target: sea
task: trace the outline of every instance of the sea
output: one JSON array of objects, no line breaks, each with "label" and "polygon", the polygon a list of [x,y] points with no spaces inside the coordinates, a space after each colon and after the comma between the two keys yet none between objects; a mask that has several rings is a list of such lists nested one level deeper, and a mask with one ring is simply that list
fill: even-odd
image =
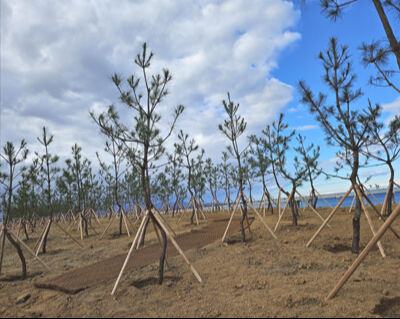
[{"label": "sea", "polygon": [[[342,197],[343,197],[344,193],[339,193],[331,195],[323,195],[318,199],[317,203],[317,207],[330,207],[328,206],[334,207],[338,204]],[[367,196],[373,204],[382,204],[387,193],[381,190],[378,192],[373,192]],[[354,197],[354,193],[350,193],[350,194],[345,200],[341,206],[344,207],[349,207],[353,204],[354,205],[353,201]],[[400,190],[395,190],[394,195],[394,199],[395,203],[400,203]],[[298,200],[299,207],[305,207],[306,205],[302,199],[296,197],[296,200]],[[210,210],[212,205],[208,204],[205,205],[205,210]],[[260,201],[255,201],[254,206],[258,208],[260,205]],[[3,221],[3,215],[4,214],[0,213],[0,226]],[[281,205],[284,206],[285,204],[284,198],[281,202]],[[273,200],[277,203],[277,198]],[[223,208],[227,209],[227,204]],[[305,197],[306,201],[308,199]]]},{"label": "sea", "polygon": [[[318,199],[317,203],[317,207],[335,207],[340,201],[345,194],[346,193],[337,193],[339,194],[327,195],[323,195]],[[374,205],[377,204],[383,204],[386,194],[386,192],[379,191],[381,192],[372,193],[368,195],[368,197]],[[353,204],[354,196],[353,191],[343,202],[342,207],[349,207]],[[394,193],[394,199],[395,203],[400,203],[400,190],[396,190]],[[308,205],[304,201],[297,197],[296,198],[300,207],[304,207]],[[285,205],[285,201],[281,201],[281,206]],[[306,201],[308,199],[305,197]],[[366,202],[367,206],[369,204]],[[260,202],[255,202],[258,203]]]}]

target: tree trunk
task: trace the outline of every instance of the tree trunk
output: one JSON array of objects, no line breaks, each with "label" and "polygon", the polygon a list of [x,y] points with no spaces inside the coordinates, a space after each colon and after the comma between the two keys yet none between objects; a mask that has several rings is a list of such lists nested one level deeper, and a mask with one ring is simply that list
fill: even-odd
[{"label": "tree trunk", "polygon": [[242,195],[242,214],[240,222],[241,232],[242,239],[242,243],[245,243],[246,239],[245,229],[244,226],[244,222],[246,218],[247,214],[247,204],[245,200]]},{"label": "tree trunk", "polygon": [[121,208],[118,210],[120,211],[119,226],[119,234],[122,235],[122,226],[123,216]]},{"label": "tree trunk", "polygon": [[388,195],[386,211],[386,215],[389,216],[392,212],[392,200],[394,197],[394,191],[393,193],[394,187],[394,171],[393,167],[389,161],[388,163],[390,170],[390,171],[389,190]]},{"label": "tree trunk", "polygon": [[44,235],[44,238],[42,246],[42,254],[46,254],[46,250],[48,234],[49,234],[52,222],[52,218],[50,218],[50,224],[46,231]]},{"label": "tree trunk", "polygon": [[385,12],[383,8],[380,0],[373,0],[373,2],[377,11],[384,29],[391,48],[396,58],[397,64],[400,71],[400,45],[395,36],[388,20]]},{"label": "tree trunk", "polygon": [[5,228],[4,232],[7,238],[10,242],[16,249],[19,257],[21,261],[22,269],[22,273],[21,278],[22,280],[26,279],[27,273],[26,263],[25,258],[23,254],[22,250],[20,246],[12,237]]},{"label": "tree trunk", "polygon": [[29,239],[28,233],[25,220],[23,220],[22,225],[24,232],[26,241],[30,240]]},{"label": "tree trunk", "polygon": [[150,218],[157,228],[159,228],[161,235],[162,241],[161,246],[162,244],[162,249],[159,264],[159,275],[158,284],[162,285],[164,277],[164,268],[166,255],[167,245],[167,241],[166,234],[162,227],[159,224],[152,214],[150,214]]},{"label": "tree trunk", "polygon": [[[294,194],[290,200],[290,204],[292,213],[293,224],[294,226],[298,226],[298,216],[297,205]],[[293,195],[295,192],[296,191],[292,191]]]},{"label": "tree trunk", "polygon": [[357,254],[359,253],[360,232],[360,220],[362,209],[360,199],[357,197],[355,210],[353,218],[353,232],[352,249],[352,253]]}]

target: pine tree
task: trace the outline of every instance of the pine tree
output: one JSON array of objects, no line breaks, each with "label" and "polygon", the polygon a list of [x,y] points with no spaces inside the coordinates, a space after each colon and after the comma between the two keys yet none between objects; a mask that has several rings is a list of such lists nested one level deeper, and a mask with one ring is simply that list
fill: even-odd
[{"label": "pine tree", "polygon": [[[132,164],[139,170],[141,177],[141,188],[146,208],[152,221],[156,224],[161,233],[163,244],[162,254],[160,258],[159,275],[159,283],[161,284],[163,280],[165,255],[167,245],[166,234],[153,215],[153,207],[151,189],[151,171],[154,167],[154,163],[158,161],[165,152],[164,144],[171,135],[178,117],[182,114],[184,108],[181,104],[175,108],[172,124],[169,127],[164,137],[161,136],[161,132],[158,126],[162,116],[156,112],[158,107],[164,100],[168,93],[167,86],[173,78],[167,69],[163,69],[162,74],[158,74],[149,76],[148,73],[153,56],[153,52],[148,52],[146,42],[142,47],[142,52],[136,55],[135,63],[139,68],[142,74],[142,78],[132,75],[126,80],[127,87],[125,90],[122,78],[116,74],[112,75],[112,80],[117,89],[120,94],[120,101],[129,109],[134,113],[133,118],[133,129],[128,128],[121,120],[114,106],[110,106],[107,113],[96,116],[92,111],[91,116],[102,132],[109,137],[112,133],[119,140],[124,143],[126,152]],[[142,86],[145,93],[140,93]],[[145,235],[148,222],[146,224],[144,233]],[[132,148],[130,144],[135,145]]]},{"label": "pine tree", "polygon": [[42,138],[36,138],[39,142],[45,149],[45,153],[41,156],[38,152],[35,153],[39,161],[39,178],[43,180],[45,187],[42,192],[44,196],[42,197],[46,198],[47,214],[50,218],[49,222],[50,224],[46,229],[45,233],[43,234],[44,238],[42,246],[42,253],[45,254],[46,252],[47,240],[50,230],[53,219],[54,212],[53,201],[53,183],[56,178],[56,174],[61,170],[53,165],[58,162],[59,158],[57,155],[51,155],[49,152],[49,145],[54,141],[54,137],[52,134],[49,138],[47,135],[46,129],[44,126],[43,128]]},{"label": "pine tree", "polygon": [[199,148],[194,139],[189,140],[189,135],[180,130],[178,137],[179,143],[174,143],[175,151],[182,159],[180,162],[183,168],[187,170],[186,177],[187,175],[187,189],[193,202],[192,212],[190,220],[192,226],[194,224],[194,220],[195,212],[199,209],[198,204],[196,197],[195,180],[195,165],[196,167],[195,155]]},{"label": "pine tree", "polygon": [[[2,174],[0,181],[4,188],[5,194],[5,212],[6,214],[3,218],[3,229],[2,248],[4,247],[6,237],[16,250],[21,261],[22,269],[22,273],[21,278],[24,280],[27,274],[26,263],[22,250],[18,242],[14,240],[12,236],[7,230],[8,222],[13,218],[12,205],[14,191],[19,187],[19,183],[15,183],[18,178],[24,171],[24,169],[17,169],[26,159],[28,154],[27,143],[23,139],[17,149],[12,142],[7,142],[3,149],[3,153],[0,153],[0,158],[3,159],[7,166],[8,172]],[[0,274],[3,258],[3,253],[4,249],[2,249],[0,260]]]},{"label": "pine tree", "polygon": [[229,92],[227,95],[228,99],[222,101],[225,110],[228,118],[224,120],[224,123],[218,126],[219,130],[227,137],[231,144],[227,148],[229,153],[236,158],[237,164],[237,171],[239,187],[239,193],[241,200],[242,217],[240,221],[242,240],[243,244],[246,240],[246,238],[244,225],[244,221],[247,217],[247,202],[244,195],[244,169],[242,166],[242,161],[243,153],[246,151],[247,147],[242,150],[239,149],[238,140],[240,136],[244,133],[247,125],[243,117],[238,114],[239,104],[235,104],[231,99]]},{"label": "pine tree", "polygon": [[[316,119],[321,125],[324,130],[328,144],[337,146],[339,149],[337,156],[339,160],[334,171],[338,172],[345,166],[350,167],[352,173],[344,178],[349,180],[355,190],[357,183],[358,171],[362,163],[360,157],[362,148],[365,146],[369,139],[368,131],[372,121],[371,117],[360,112],[354,108],[354,103],[362,94],[360,89],[353,89],[354,83],[356,76],[352,71],[350,59],[347,46],[339,46],[336,38],[330,38],[329,47],[325,52],[320,52],[319,57],[325,70],[324,81],[333,95],[333,101],[329,102],[327,94],[319,93],[317,98],[302,80],[299,83],[299,88],[302,95],[302,102],[308,105],[311,113],[315,115]],[[359,253],[360,226],[361,206],[361,199],[357,197],[356,209],[353,218],[353,234],[352,253]]]}]

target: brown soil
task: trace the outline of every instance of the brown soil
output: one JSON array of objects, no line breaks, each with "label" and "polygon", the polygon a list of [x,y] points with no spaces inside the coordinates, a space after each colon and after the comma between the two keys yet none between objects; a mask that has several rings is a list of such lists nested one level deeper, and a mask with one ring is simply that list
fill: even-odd
[{"label": "brown soil", "polygon": [[[277,230],[278,241],[274,240],[257,218],[252,225],[253,238],[245,244],[240,243],[240,233],[229,234],[227,245],[220,242],[228,217],[227,213],[209,214],[208,221],[202,221],[200,226],[188,226],[188,217],[176,226],[177,217],[168,219],[178,235],[178,241],[202,278],[204,283],[199,284],[180,256],[176,254],[171,244],[167,255],[170,268],[166,268],[165,281],[160,287],[157,283],[157,273],[160,248],[150,226],[145,248],[134,253],[115,296],[110,294],[119,271],[133,238],[117,235],[117,221],[101,241],[94,233],[83,241],[85,248],[80,249],[56,228],[52,228],[48,244],[49,253],[40,257],[53,268],[52,273],[46,273],[40,264],[27,255],[29,276],[25,281],[15,280],[20,271],[19,259],[10,244],[6,245],[3,274],[0,278],[0,316],[5,317],[90,317],[219,317],[362,317],[400,317],[400,242],[391,232],[387,232],[381,241],[388,257],[382,259],[378,249],[373,250],[333,300],[325,302],[325,297],[356,258],[350,251],[352,232],[352,217],[342,208],[330,223],[333,229],[325,229],[308,249],[304,246],[322,222],[310,211],[306,210],[300,218],[298,227],[292,226],[289,214],[283,219],[281,227]],[[86,288],[72,295],[53,290],[35,288],[34,283],[56,284],[67,289]],[[367,221],[362,218],[361,248],[365,247],[371,237]],[[271,227],[275,225],[278,216],[268,216],[264,219]],[[41,232],[37,230],[27,244],[32,248]],[[108,222],[104,220],[101,225],[94,224],[98,233],[105,229]],[[400,233],[400,222],[398,218],[392,226]],[[232,223],[232,231],[239,231],[238,220]],[[329,209],[318,209],[325,218]],[[373,218],[377,229],[383,222]],[[75,228],[74,236],[79,237]]]},{"label": "brown soil", "polygon": [[[116,279],[126,258],[126,254],[122,254],[98,262],[90,265],[73,270],[50,280],[46,279],[45,281],[35,282],[35,287],[52,289],[73,294],[81,291],[90,287],[96,286],[103,282]],[[175,239],[183,251],[196,248],[200,248],[221,238],[229,219],[225,218],[211,218],[208,224],[199,229],[193,229],[189,232],[177,236]],[[157,261],[160,257],[161,248],[159,244],[154,244],[136,251],[130,258],[125,271],[134,271]],[[178,251],[170,243],[167,247],[167,259],[178,255]],[[239,231],[239,218],[235,218],[232,222],[230,229],[231,233]]]}]

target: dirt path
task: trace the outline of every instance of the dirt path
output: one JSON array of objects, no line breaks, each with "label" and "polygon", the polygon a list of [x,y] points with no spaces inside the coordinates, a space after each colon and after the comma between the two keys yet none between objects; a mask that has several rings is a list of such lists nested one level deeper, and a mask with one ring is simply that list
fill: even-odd
[{"label": "dirt path", "polygon": [[[78,268],[67,272],[60,276],[49,279],[46,278],[34,283],[36,288],[52,289],[71,294],[74,294],[90,287],[96,286],[108,280],[116,279],[126,258],[126,254],[121,254],[84,267]],[[229,219],[219,217],[210,219],[205,227],[177,236],[176,239],[182,250],[185,251],[196,248],[200,248],[222,238],[222,236]],[[124,272],[131,272],[158,261],[161,249],[158,243],[138,250],[133,253],[127,266]],[[167,252],[167,258],[176,256],[178,253],[171,243],[168,241]],[[230,228],[229,233],[234,233],[239,231],[239,218],[234,218]]]}]

